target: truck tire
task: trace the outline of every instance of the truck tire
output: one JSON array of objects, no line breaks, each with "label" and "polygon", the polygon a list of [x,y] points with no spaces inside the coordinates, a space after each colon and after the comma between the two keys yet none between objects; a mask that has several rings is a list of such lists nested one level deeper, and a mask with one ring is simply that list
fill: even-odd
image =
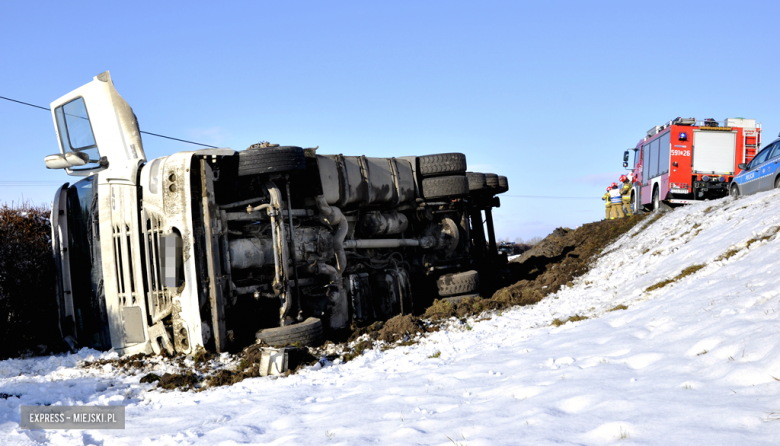
[{"label": "truck tire", "polygon": [[298,170],[305,169],[305,156],[302,148],[294,146],[262,147],[255,148],[254,146],[250,146],[247,150],[239,152],[238,172],[238,176],[242,176]]},{"label": "truck tire", "polygon": [[497,193],[503,193],[508,191],[509,189],[507,176],[498,176],[498,189]]},{"label": "truck tire", "polygon": [[438,294],[443,297],[469,293],[479,290],[479,277],[477,271],[467,271],[467,272],[448,274],[442,276],[437,280]]},{"label": "truck tire", "polygon": [[499,182],[498,175],[490,173],[486,173],[485,175],[488,188],[493,189],[498,189],[499,187]]},{"label": "truck tire", "polygon": [[418,173],[422,178],[461,173],[465,172],[467,167],[465,154],[460,153],[446,153],[442,154],[427,155],[418,157]]},{"label": "truck tire", "polygon": [[484,174],[476,172],[466,172],[466,176],[468,181],[469,187],[469,191],[476,191],[483,190],[487,189],[486,179]]},{"label": "truck tire", "polygon": [[469,191],[469,185],[467,177],[464,174],[459,176],[447,176],[428,178],[422,179],[422,193],[423,197],[429,199],[433,198],[454,197],[459,197],[468,195]]},{"label": "truck tire", "polygon": [[299,344],[302,346],[316,346],[321,344],[323,340],[323,333],[321,319],[311,317],[300,323],[288,326],[261,330],[256,333],[256,339],[261,340],[271,346],[278,347],[288,345]]},{"label": "truck tire", "polygon": [[653,211],[659,211],[661,207],[660,198],[660,196],[658,188],[655,188],[653,192],[652,201],[653,207]]}]

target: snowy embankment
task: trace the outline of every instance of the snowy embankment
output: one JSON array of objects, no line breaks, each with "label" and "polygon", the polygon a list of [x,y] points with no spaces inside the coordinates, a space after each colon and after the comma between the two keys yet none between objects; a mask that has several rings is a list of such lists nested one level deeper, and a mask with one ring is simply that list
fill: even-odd
[{"label": "snowy embankment", "polygon": [[[382,351],[372,350],[348,363],[319,365],[287,378],[259,378],[201,392],[160,392],[151,384],[138,384],[139,376],[123,376],[110,369],[87,370],[76,366],[79,355],[0,362],[0,393],[19,395],[0,400],[0,443],[25,444],[45,441],[60,444],[365,444],[486,445],[509,444],[777,444],[780,431],[780,355],[780,267],[776,234],[780,224],[780,191],[735,200],[727,199],[681,207],[643,229],[643,222],[608,248],[591,271],[567,289],[549,296],[536,305],[484,316],[464,324],[453,320],[449,329],[427,335],[414,345]],[[127,428],[115,431],[20,431],[18,406],[33,404],[126,404]],[[550,322],[576,315],[590,318],[553,327]],[[704,267],[684,277],[679,274],[695,264]],[[677,280],[648,292],[648,288],[670,279]],[[82,351],[80,356],[108,357],[96,352]],[[622,304],[629,309],[608,311]]]}]

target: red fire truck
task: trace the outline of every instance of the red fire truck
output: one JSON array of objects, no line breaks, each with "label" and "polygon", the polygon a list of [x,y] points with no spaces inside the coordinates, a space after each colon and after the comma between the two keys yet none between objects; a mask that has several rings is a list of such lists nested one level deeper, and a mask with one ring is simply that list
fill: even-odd
[{"label": "red fire truck", "polygon": [[[655,210],[666,204],[686,204],[696,200],[720,198],[728,194],[730,183],[740,171],[738,164],[748,163],[759,150],[761,142],[761,124],[754,119],[730,118],[720,121],[709,119],[698,121],[694,118],[678,118],[661,125],[651,128],[634,149],[634,161],[632,171],[635,182],[631,198],[632,210],[647,208]],[[628,167],[629,151],[624,151],[623,167]]]}]

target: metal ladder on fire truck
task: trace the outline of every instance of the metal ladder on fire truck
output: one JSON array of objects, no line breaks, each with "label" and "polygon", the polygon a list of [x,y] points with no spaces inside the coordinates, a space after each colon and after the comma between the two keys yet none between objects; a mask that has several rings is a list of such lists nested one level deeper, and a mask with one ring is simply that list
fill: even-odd
[{"label": "metal ladder on fire truck", "polygon": [[[743,159],[746,164],[750,162],[757,153],[761,144],[760,139],[760,135],[761,123],[756,123],[756,128],[752,129],[743,129]],[[748,142],[752,140],[752,144]]]}]

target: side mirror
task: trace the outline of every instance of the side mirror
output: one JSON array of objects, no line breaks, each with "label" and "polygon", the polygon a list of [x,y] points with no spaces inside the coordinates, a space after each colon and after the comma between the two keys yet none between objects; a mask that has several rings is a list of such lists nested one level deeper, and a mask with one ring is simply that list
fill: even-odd
[{"label": "side mirror", "polygon": [[627,165],[629,158],[629,151],[627,150],[625,151],[624,152],[623,158],[624,164],[624,168],[626,164]]},{"label": "side mirror", "polygon": [[626,168],[628,167],[628,163],[624,161],[623,163],[623,167]]},{"label": "side mirror", "polygon": [[86,165],[89,161],[89,154],[82,152],[69,152],[65,154],[54,154],[45,157],[44,161],[48,169],[61,169]]},{"label": "side mirror", "polygon": [[742,170],[745,170],[747,168],[747,164],[745,163],[740,163],[739,165],[738,163],[738,168]]}]

